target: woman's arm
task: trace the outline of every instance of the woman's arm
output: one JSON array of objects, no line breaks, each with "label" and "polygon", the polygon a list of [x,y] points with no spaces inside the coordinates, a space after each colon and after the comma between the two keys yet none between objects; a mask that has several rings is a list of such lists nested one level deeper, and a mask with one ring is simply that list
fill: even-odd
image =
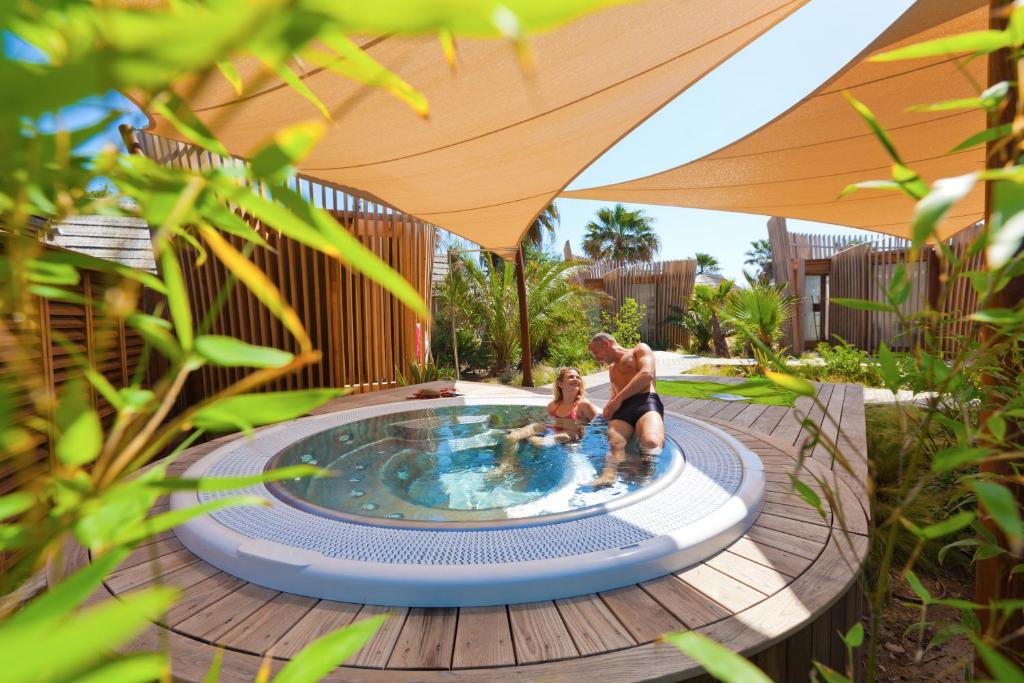
[{"label": "woman's arm", "polygon": [[598,409],[592,402],[587,399],[583,399],[578,406],[578,412],[581,417],[586,420],[589,421],[595,418],[599,413]]}]

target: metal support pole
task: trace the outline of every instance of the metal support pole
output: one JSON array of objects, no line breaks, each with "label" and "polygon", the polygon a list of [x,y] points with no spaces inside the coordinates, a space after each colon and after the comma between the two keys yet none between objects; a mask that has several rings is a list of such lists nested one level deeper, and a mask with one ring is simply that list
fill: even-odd
[{"label": "metal support pole", "polygon": [[515,264],[519,305],[520,331],[522,354],[522,372],[523,376],[522,385],[526,387],[533,387],[532,366],[532,357],[529,327],[525,280],[525,267],[523,251],[521,244],[516,251]]}]

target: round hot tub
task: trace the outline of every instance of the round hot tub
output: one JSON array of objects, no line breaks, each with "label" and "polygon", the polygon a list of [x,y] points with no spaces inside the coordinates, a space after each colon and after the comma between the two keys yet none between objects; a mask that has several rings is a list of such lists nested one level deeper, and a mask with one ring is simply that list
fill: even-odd
[{"label": "round hot tub", "polygon": [[229,507],[176,528],[183,545],[211,564],[251,582],[292,593],[351,602],[400,606],[472,606],[548,600],[614,589],[680,570],[727,547],[748,529],[761,509],[765,480],[759,459],[717,428],[680,415],[666,414],[666,448],[651,460],[628,448],[624,458],[608,458],[607,424],[601,418],[582,429],[544,425],[546,399],[454,399],[433,400],[428,405],[390,404],[301,419],[261,431],[252,439],[238,438],[206,456],[186,471],[189,477],[245,476],[300,462],[326,468],[331,476],[280,481],[229,492],[176,492],[171,507],[180,508],[241,493],[264,497],[269,505]]}]

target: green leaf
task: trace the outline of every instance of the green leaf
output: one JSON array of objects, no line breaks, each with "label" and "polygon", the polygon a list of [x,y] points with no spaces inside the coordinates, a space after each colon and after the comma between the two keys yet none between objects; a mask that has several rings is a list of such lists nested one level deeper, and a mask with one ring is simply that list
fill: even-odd
[{"label": "green leaf", "polygon": [[995,438],[997,442],[1003,442],[1005,438],[1007,430],[1007,424],[1005,418],[999,414],[994,414],[986,420],[986,427],[989,433]]},{"label": "green leaf", "polygon": [[945,38],[926,41],[869,57],[869,61],[880,62],[897,61],[965,53],[987,54],[1011,46],[1014,41],[1007,32],[992,30],[983,30],[963,33]]},{"label": "green leaf", "polygon": [[873,301],[861,299],[838,297],[831,297],[830,302],[852,309],[880,312],[893,312],[892,306],[887,303]]},{"label": "green leaf", "polygon": [[844,96],[854,109],[868,125],[875,136],[886,150],[893,161],[902,166],[903,163],[891,139],[869,108],[848,92],[843,92]]},{"label": "green leaf", "polygon": [[88,270],[106,273],[133,280],[159,293],[166,294],[166,290],[161,280],[150,273],[108,260],[102,259],[71,251],[48,251],[38,256],[35,261],[39,263],[68,265],[80,270]]},{"label": "green leaf", "polygon": [[1009,81],[1002,81],[984,90],[978,98],[964,98],[925,105],[917,105],[910,107],[908,111],[930,112],[960,109],[985,109],[990,111],[996,109],[1003,101],[1009,91],[1010,85]]},{"label": "green leaf", "polygon": [[893,179],[902,191],[914,200],[920,200],[928,194],[928,186],[915,171],[900,163],[896,162],[891,165],[891,172]]},{"label": "green leaf", "polygon": [[331,114],[323,103],[294,71],[284,63],[274,63],[270,60],[265,58],[263,60],[266,65],[277,73],[285,83],[291,87],[294,91],[314,105],[323,117],[329,121],[332,120]]},{"label": "green leaf", "polygon": [[696,632],[675,632],[662,635],[659,640],[673,645],[683,653],[698,662],[708,674],[724,683],[770,683],[771,679],[752,663],[743,657],[705,636]]},{"label": "green leaf", "polygon": [[974,490],[984,510],[1006,535],[1012,546],[1019,547],[1024,539],[1024,526],[1021,519],[1020,512],[1013,494],[1008,488],[994,481],[978,480],[972,480],[969,484],[970,488]]},{"label": "green leaf", "polygon": [[1024,672],[1009,659],[1002,655],[979,638],[972,631],[967,634],[974,643],[977,650],[989,674],[994,676],[994,680],[1000,683],[1021,683],[1024,679]]},{"label": "green leaf", "polygon": [[766,370],[765,375],[770,381],[777,385],[802,396],[814,397],[816,394],[816,390],[812,384],[796,376],[784,373]]},{"label": "green leaf", "polygon": [[231,62],[226,60],[217,62],[217,67],[224,77],[233,87],[237,95],[241,96],[243,93],[243,83],[237,71]]},{"label": "green leaf", "polygon": [[189,303],[188,294],[176,252],[168,245],[163,250],[160,256],[164,279],[167,290],[168,309],[174,324],[175,330],[183,350],[188,351],[192,348],[194,338],[192,313]]},{"label": "green leaf", "polygon": [[863,624],[859,621],[851,627],[843,637],[843,639],[847,646],[851,648],[859,648],[863,643],[865,634]]},{"label": "green leaf", "polygon": [[282,183],[295,172],[294,165],[304,159],[312,151],[322,138],[327,129],[321,122],[306,122],[291,126],[275,133],[272,142],[260,148],[252,158],[250,167],[255,176],[267,180],[272,183]]},{"label": "green leaf", "polygon": [[55,447],[55,453],[62,463],[73,466],[80,466],[91,462],[99,455],[103,441],[103,430],[98,414],[92,409],[90,400],[84,384],[78,379],[66,384],[62,391],[61,399],[55,417],[55,421],[58,432],[58,436]]},{"label": "green leaf", "polygon": [[218,647],[215,654],[214,658],[206,675],[204,678],[204,683],[218,683],[220,671],[222,666],[224,651],[223,647]]},{"label": "green leaf", "polygon": [[208,431],[218,432],[250,429],[257,426],[293,419],[301,416],[346,392],[341,389],[313,389],[309,390],[244,394],[225,398],[196,412],[192,419],[193,424]]},{"label": "green leaf", "polygon": [[951,154],[968,149],[1008,136],[1012,131],[1012,124],[1009,123],[987,129],[969,137],[951,150]]},{"label": "green leaf", "polygon": [[34,626],[46,626],[59,620],[82,604],[92,595],[102,582],[124,559],[130,553],[128,548],[118,548],[106,554],[96,557],[88,564],[27,603],[24,607],[7,618],[4,629]]},{"label": "green leaf", "polygon": [[908,571],[906,577],[907,582],[916,595],[926,604],[931,604],[933,600],[931,595],[927,589],[923,585],[913,571]]},{"label": "green leaf", "polygon": [[1024,312],[1012,309],[997,308],[995,309],[984,309],[976,312],[970,315],[969,319],[985,323],[996,325],[1014,325],[1024,321]]},{"label": "green leaf", "polygon": [[798,479],[796,475],[790,473],[789,476],[791,482],[798,494],[813,508],[821,515],[823,519],[827,516],[822,505],[820,497],[807,485]]},{"label": "green leaf", "polygon": [[905,190],[901,184],[893,180],[871,180],[869,181],[862,181],[848,185],[842,190],[837,199],[841,199],[861,189],[869,189],[899,191]]},{"label": "green leaf", "polygon": [[932,540],[952,534],[970,525],[974,520],[976,516],[973,512],[964,511],[953,515],[947,519],[920,529],[920,535],[924,538]]},{"label": "green leaf", "polygon": [[170,662],[167,655],[159,653],[142,653],[122,656],[87,673],[76,678],[74,683],[147,683],[169,678]]},{"label": "green leaf", "polygon": [[849,679],[845,676],[827,666],[815,661],[812,663],[816,671],[819,673],[826,683],[850,683]]},{"label": "green leaf", "polygon": [[75,267],[69,264],[36,259],[28,260],[28,282],[39,284],[61,286],[77,286],[81,280],[80,275]]},{"label": "green leaf", "polygon": [[[1024,237],[1024,183],[1009,181],[997,181],[990,185],[993,206],[986,253],[989,269],[994,270],[1006,265],[1016,254]],[[1019,171],[1021,166],[1014,169]]]},{"label": "green leaf", "polygon": [[171,91],[166,91],[162,95],[155,98],[149,103],[152,109],[159,114],[175,127],[186,139],[201,147],[224,157],[231,157],[230,153],[209,129],[195,115],[184,101]]},{"label": "green leaf", "polygon": [[34,683],[45,680],[66,680],[105,657],[106,653],[128,641],[166,610],[177,599],[179,589],[163,586],[147,589],[106,601],[56,624],[27,623],[12,627],[8,624],[0,630],[0,661],[4,662],[4,683]]},{"label": "green leaf", "polygon": [[330,476],[333,471],[309,465],[296,465],[267,471],[257,475],[230,477],[205,477],[200,479],[168,478],[157,480],[150,483],[151,488],[170,491],[181,490],[190,490],[204,492],[234,490],[262,483],[307,477],[317,477]]},{"label": "green leaf", "polygon": [[294,360],[294,354],[273,348],[252,345],[232,337],[215,335],[203,335],[195,339],[195,351],[206,360],[212,364],[224,367],[245,367],[268,368],[281,367],[286,365]]},{"label": "green leaf", "polygon": [[977,539],[960,539],[962,540],[955,541],[944,546],[938,551],[938,559],[941,565],[944,561],[945,557],[949,551],[958,548],[974,546],[980,545],[980,541]]},{"label": "green leaf", "polygon": [[901,375],[895,356],[886,343],[882,342],[879,347],[878,360],[879,358],[879,369],[885,383],[886,388],[895,393],[898,391],[901,385]]},{"label": "green leaf", "polygon": [[125,528],[114,538],[112,542],[119,545],[131,544],[171,529],[196,517],[224,508],[245,505],[254,505],[264,507],[270,505],[264,498],[257,496],[235,496],[208,501],[192,507],[172,510],[135,523]]},{"label": "green leaf", "polygon": [[971,173],[962,176],[941,179],[935,182],[931,191],[922,199],[917,204],[912,225],[912,248],[915,252],[934,234],[939,223],[946,215],[951,207],[967,195],[974,187],[978,179],[978,174]]},{"label": "green leaf", "polygon": [[34,494],[27,491],[20,491],[0,497],[0,520],[7,519],[20,514],[32,508],[36,502],[36,498]]},{"label": "green leaf", "polygon": [[328,634],[312,642],[291,658],[274,679],[274,683],[316,683],[354,654],[370,640],[389,615],[378,615],[368,619],[364,619]]}]

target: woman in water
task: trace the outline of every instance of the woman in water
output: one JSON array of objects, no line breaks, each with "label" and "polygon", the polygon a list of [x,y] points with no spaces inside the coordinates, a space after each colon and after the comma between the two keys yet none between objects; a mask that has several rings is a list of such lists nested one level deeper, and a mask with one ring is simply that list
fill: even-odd
[{"label": "woman in water", "polygon": [[508,444],[515,444],[528,438],[534,446],[547,447],[556,444],[579,440],[583,433],[581,424],[590,421],[599,414],[598,410],[585,396],[585,387],[578,369],[570,367],[562,367],[552,385],[553,399],[547,406],[547,411],[553,433],[546,434],[549,425],[542,423],[534,423],[509,432],[505,437]]}]

